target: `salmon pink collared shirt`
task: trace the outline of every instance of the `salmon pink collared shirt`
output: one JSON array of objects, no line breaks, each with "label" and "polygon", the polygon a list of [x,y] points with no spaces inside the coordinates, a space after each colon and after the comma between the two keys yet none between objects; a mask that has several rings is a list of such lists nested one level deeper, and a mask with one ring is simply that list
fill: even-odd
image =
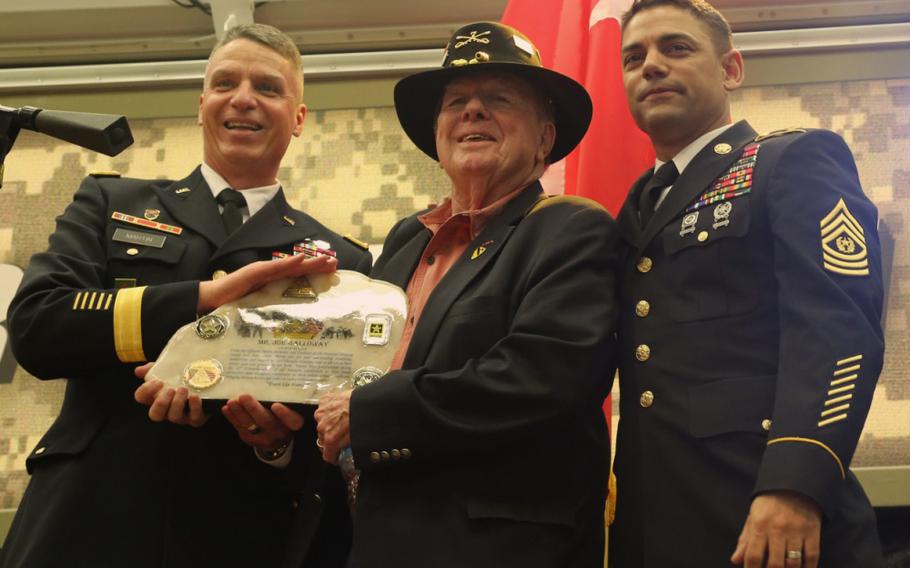
[{"label": "salmon pink collared shirt", "polygon": [[469,245],[493,217],[500,213],[507,203],[520,194],[526,187],[522,187],[502,197],[485,207],[452,215],[452,203],[450,198],[446,198],[443,202],[432,210],[417,218],[433,235],[425,249],[407,287],[406,294],[408,299],[409,313],[400,343],[390,366],[390,370],[396,370],[401,368],[416,326],[432,292],[448,271],[465,252]]}]

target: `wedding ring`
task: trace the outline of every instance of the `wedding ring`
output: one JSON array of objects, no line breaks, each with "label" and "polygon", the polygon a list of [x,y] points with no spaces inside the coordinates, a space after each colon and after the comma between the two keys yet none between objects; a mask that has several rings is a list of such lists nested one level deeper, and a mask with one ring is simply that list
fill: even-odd
[{"label": "wedding ring", "polygon": [[786,552],[786,558],[788,559],[792,559],[797,560],[802,559],[802,552],[798,550],[789,550],[787,551]]},{"label": "wedding ring", "polygon": [[262,430],[258,425],[254,423],[247,427],[247,431],[252,435],[256,435],[262,432]]}]

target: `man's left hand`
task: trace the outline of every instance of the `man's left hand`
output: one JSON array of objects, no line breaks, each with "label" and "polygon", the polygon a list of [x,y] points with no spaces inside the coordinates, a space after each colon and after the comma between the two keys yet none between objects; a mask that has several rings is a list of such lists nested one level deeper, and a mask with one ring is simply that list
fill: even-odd
[{"label": "man's left hand", "polygon": [[337,465],[340,452],[351,445],[350,434],[350,401],[353,390],[329,393],[320,399],[318,408],[315,412],[314,417],[317,422],[317,445],[321,448],[324,460],[329,463]]},{"label": "man's left hand", "polygon": [[145,381],[134,393],[135,400],[141,404],[149,407],[148,415],[151,420],[157,422],[167,421],[176,424],[200,427],[207,422],[208,417],[203,411],[201,399],[198,395],[190,394],[187,388],[181,387],[176,389],[169,387],[165,388],[164,381],[147,376],[154,362],[149,362],[135,369],[136,376]]},{"label": "man's left hand", "polygon": [[801,494],[790,491],[775,491],[759,495],[753,501],[735,550],[731,558],[731,563],[749,568],[814,568],[818,567],[821,520],[821,511],[815,501]]}]

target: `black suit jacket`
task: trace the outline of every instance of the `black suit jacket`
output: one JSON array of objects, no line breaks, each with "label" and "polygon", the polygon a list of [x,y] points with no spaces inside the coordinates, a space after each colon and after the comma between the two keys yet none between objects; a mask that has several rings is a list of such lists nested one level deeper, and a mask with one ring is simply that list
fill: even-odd
[{"label": "black suit jacket", "polygon": [[[828,131],[796,131],[759,139],[746,122],[739,122],[710,143],[687,166],[646,228],[640,228],[637,212],[638,195],[651,173],[646,173],[634,186],[617,219],[626,245],[622,266],[620,395],[620,421],[615,469],[618,483],[617,517],[610,531],[612,566],[623,567],[727,566],[754,495],[771,490],[792,490],[812,498],[824,509],[821,567],[877,567],[881,563],[871,506],[849,468],[882,364],[883,342],[881,326],[882,286],[876,210],[862,192],[850,151],[839,137]],[[712,201],[710,191],[729,198]]]},{"label": "black suit jacket", "polygon": [[[216,270],[232,271],[252,261],[269,259],[273,251],[291,252],[293,244],[309,237],[328,241],[339,256],[339,267],[367,271],[371,256],[303,213],[290,208],[282,191],[228,238],[225,234],[216,203],[198,168],[181,181],[87,177],[51,234],[48,250],[33,257],[9,312],[12,348],[21,366],[40,379],[68,378],[62,412],[26,461],[32,477],[3,549],[2,567],[85,566],[171,567],[213,565],[276,566],[281,562],[293,523],[300,525],[287,564],[300,566],[306,554],[323,555],[319,566],[343,564],[348,534],[343,493],[336,471],[325,472],[312,443],[312,424],[299,434],[291,467],[286,472],[261,463],[217,412],[202,429],[152,423],[132,395],[139,382],[133,374],[137,356],[118,355],[114,334],[115,310],[124,287],[144,286],[139,317],[132,320],[140,331],[144,357],[153,361],[177,327],[195,320],[199,280],[210,279]],[[179,236],[113,219],[116,213],[145,217],[184,229]],[[161,248],[116,240],[117,229],[167,236]],[[339,524],[336,541],[321,539],[323,550],[308,550],[321,517]]]},{"label": "black suit jacket", "polygon": [[[602,566],[603,516],[609,452],[607,433],[601,407],[614,373],[615,271],[615,224],[604,210],[558,198],[531,214],[526,214],[542,195],[536,183],[506,205],[470,245],[433,291],[418,323],[402,368],[354,392],[351,403],[351,435],[355,463],[363,470],[354,515],[354,538],[352,567],[417,567]],[[414,215],[396,224],[371,275],[405,288],[431,236]]]}]

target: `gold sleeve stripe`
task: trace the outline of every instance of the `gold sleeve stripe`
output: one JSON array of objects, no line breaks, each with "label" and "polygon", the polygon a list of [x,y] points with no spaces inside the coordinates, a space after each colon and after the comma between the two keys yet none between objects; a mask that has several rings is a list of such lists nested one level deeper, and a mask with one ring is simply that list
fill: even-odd
[{"label": "gold sleeve stripe", "polygon": [[97,291],[93,291],[87,306],[89,310],[90,310],[94,309],[94,305],[96,298],[98,294]]},{"label": "gold sleeve stripe", "polygon": [[842,378],[831,381],[831,386],[835,386],[839,384],[846,383],[857,379],[859,374],[854,374],[846,377],[842,377]]},{"label": "gold sleeve stripe", "polygon": [[74,311],[78,309],[79,302],[82,295],[82,292],[77,292],[74,301],[72,308]]},{"label": "gold sleeve stripe", "polygon": [[85,309],[86,304],[89,297],[89,293],[86,291],[83,295],[81,303],[79,307],[80,311],[81,310]]},{"label": "gold sleeve stripe", "polygon": [[834,376],[842,375],[848,373],[860,370],[861,365],[855,365],[839,369],[834,372]]},{"label": "gold sleeve stripe", "polygon": [[833,408],[828,409],[821,412],[821,417],[830,416],[828,415],[834,414],[841,411],[845,411],[849,408],[850,404],[846,404]]},{"label": "gold sleeve stripe", "polygon": [[836,362],[836,366],[840,366],[858,361],[862,360],[863,356],[864,355],[860,354],[851,357],[840,360]]},{"label": "gold sleeve stripe", "polygon": [[847,414],[846,413],[837,415],[827,419],[818,422],[818,427],[823,427],[833,423],[841,421],[847,419]]},{"label": "gold sleeve stripe", "polygon": [[95,311],[99,311],[103,308],[102,307],[107,293],[101,292],[98,297],[97,302],[94,306]]},{"label": "gold sleeve stripe", "polygon": [[785,442],[796,442],[812,444],[819,446],[828,452],[836,462],[839,468],[842,478],[845,479],[845,469],[840,459],[832,449],[823,443],[813,439],[798,437],[783,437],[770,440],[767,443],[769,446],[773,444]]},{"label": "gold sleeve stripe", "polygon": [[133,288],[122,289],[117,292],[114,307],[113,321],[115,350],[120,361],[127,363],[132,362],[140,362],[146,360],[142,347],[142,331],[141,320],[142,298],[146,286]]},{"label": "gold sleeve stripe", "polygon": [[855,384],[849,384],[842,387],[835,388],[828,391],[828,396],[831,396],[845,392],[855,389]]},{"label": "gold sleeve stripe", "polygon": [[107,299],[105,303],[104,309],[105,311],[109,309],[112,300],[114,296],[113,294],[108,294]]},{"label": "gold sleeve stripe", "polygon": [[853,394],[848,394],[846,395],[827,400],[824,404],[826,406],[830,406],[842,402],[850,400],[853,398]]}]

